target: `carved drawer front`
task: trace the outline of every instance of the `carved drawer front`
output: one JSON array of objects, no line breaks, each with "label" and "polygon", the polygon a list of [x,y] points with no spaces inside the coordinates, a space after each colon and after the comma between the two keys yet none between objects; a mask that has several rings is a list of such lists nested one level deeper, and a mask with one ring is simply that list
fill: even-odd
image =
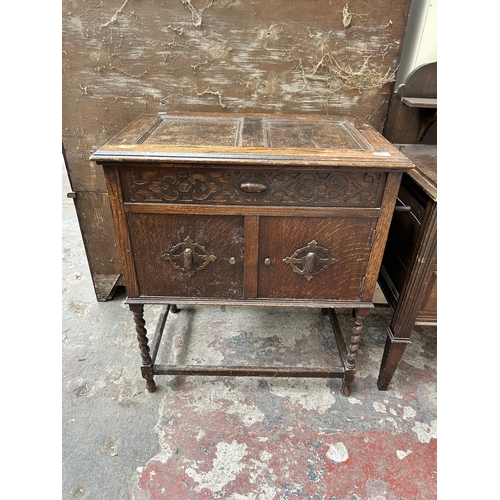
[{"label": "carved drawer front", "polygon": [[324,169],[306,170],[293,167],[270,168],[206,167],[181,166],[146,167],[145,166],[122,166],[120,175],[125,202],[146,203],[201,204],[224,205],[314,206],[325,207],[379,207],[387,175],[383,172],[367,172],[343,169]]},{"label": "carved drawer front", "polygon": [[140,294],[146,296],[161,296],[231,298],[235,299],[243,297],[243,259],[244,253],[243,218],[238,216],[201,216],[150,214],[128,214],[127,218],[129,227]]},{"label": "carved drawer front", "polygon": [[356,300],[360,298],[370,253],[376,220],[359,218],[331,218],[289,217],[283,218],[261,217],[260,222],[259,257],[259,297],[270,298],[323,299],[342,300]]}]

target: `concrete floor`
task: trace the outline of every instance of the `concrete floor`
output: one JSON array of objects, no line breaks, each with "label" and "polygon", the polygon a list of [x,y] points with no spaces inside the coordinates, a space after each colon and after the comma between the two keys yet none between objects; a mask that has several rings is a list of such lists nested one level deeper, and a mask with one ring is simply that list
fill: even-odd
[{"label": "concrete floor", "polygon": [[[376,382],[391,311],[387,307],[377,308],[368,317],[358,356],[358,373],[349,398],[339,395],[340,380],[243,377],[188,377],[156,376],[157,392],[148,393],[140,373],[140,357],[131,313],[124,303],[125,292],[120,288],[111,302],[96,301],[72,200],[65,197],[70,188],[63,168],[62,353],[62,500],[78,499],[99,500],[193,499],[268,500],[280,499],[349,500],[429,500],[437,498],[436,327],[415,327],[412,344],[408,347],[387,392],[378,391]],[[160,356],[173,356],[177,362],[236,364],[243,361],[291,364],[329,363],[333,350],[328,322],[318,311],[260,308],[189,307],[170,317],[164,336],[172,341],[171,353],[160,352]],[[153,306],[146,309],[147,326],[152,331],[160,309]]]}]

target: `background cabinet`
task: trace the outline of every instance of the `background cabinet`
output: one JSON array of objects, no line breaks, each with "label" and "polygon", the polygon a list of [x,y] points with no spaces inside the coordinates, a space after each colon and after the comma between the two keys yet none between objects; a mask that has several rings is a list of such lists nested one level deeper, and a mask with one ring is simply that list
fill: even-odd
[{"label": "background cabinet", "polygon": [[394,215],[389,234],[379,278],[380,286],[389,304],[394,311],[389,328],[378,380],[378,387],[382,390],[387,389],[406,347],[409,343],[415,325],[437,325],[437,147],[433,145],[415,145],[409,144],[399,146],[415,163],[416,167],[412,172],[404,175],[398,196],[397,209]]}]

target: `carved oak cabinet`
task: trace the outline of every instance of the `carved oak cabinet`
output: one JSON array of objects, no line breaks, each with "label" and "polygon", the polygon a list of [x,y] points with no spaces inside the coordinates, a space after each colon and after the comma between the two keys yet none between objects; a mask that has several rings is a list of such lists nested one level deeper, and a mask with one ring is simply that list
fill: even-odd
[{"label": "carved oak cabinet", "polygon": [[[218,114],[159,114],[142,115],[90,157],[103,166],[117,235],[127,293],[127,302],[134,315],[142,361],[142,373],[149,391],[156,390],[154,375],[187,374],[339,377],[343,379],[341,393],[347,396],[356,371],[355,362],[364,319],[370,309],[402,174],[414,165],[374,129],[362,120],[348,117]],[[155,365],[162,332],[169,313],[176,312],[178,304],[288,306],[321,308],[330,318],[342,361],[340,370],[308,368],[246,366],[236,367]],[[144,304],[163,304],[164,308],[152,339],[148,339],[143,312]],[[352,308],[355,312],[349,340],[346,344],[335,313],[335,308]]]}]

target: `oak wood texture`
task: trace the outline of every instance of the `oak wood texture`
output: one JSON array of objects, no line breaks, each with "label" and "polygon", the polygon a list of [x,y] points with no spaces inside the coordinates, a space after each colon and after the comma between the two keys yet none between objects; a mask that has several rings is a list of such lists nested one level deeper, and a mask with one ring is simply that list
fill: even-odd
[{"label": "oak wood texture", "polygon": [[368,208],[379,207],[385,183],[386,172],[367,172],[359,170],[335,169],[319,167],[313,169],[300,169],[288,167],[284,170],[254,165],[251,170],[242,166],[227,165],[222,168],[213,166],[196,167],[183,164],[170,164],[168,172],[160,166],[146,169],[143,164],[138,163],[121,169],[121,179],[125,202],[130,203],[196,204],[237,205],[248,206],[255,205],[280,206],[353,207]]},{"label": "oak wood texture", "polygon": [[119,179],[119,173],[116,168],[112,167],[106,171],[106,181],[112,212],[117,239],[127,292],[130,296],[138,296],[138,289],[136,273],[130,239],[130,234],[126,225],[125,215],[122,202],[123,196]]},{"label": "oak wood texture", "polygon": [[258,293],[258,276],[255,270],[259,265],[259,244],[260,240],[259,236],[260,232],[260,217],[249,215],[244,217],[244,237],[253,244],[245,246],[244,261],[244,297],[250,298],[256,298]]},{"label": "oak wood texture", "polygon": [[[184,369],[174,372],[172,367],[164,367],[155,372],[154,361],[146,358],[148,342],[140,307],[146,304],[244,304],[326,308],[351,307],[357,311],[349,344],[345,349],[343,369],[334,375],[343,378],[341,394],[348,395],[355,372],[355,361],[364,319],[370,308],[402,173],[413,168],[411,161],[366,123],[356,118],[264,115],[227,115],[213,114],[142,115],[91,157],[104,167],[122,260],[129,305],[134,313],[143,361],[142,373],[152,391],[154,373],[204,373],[210,369]],[[263,375],[293,373],[287,369],[262,371]],[[241,374],[255,373],[252,368],[238,370]],[[153,352],[157,352],[158,340],[152,340]]]},{"label": "oak wood texture", "polygon": [[[139,295],[150,296],[172,295],[182,297],[208,297],[243,298],[244,256],[244,246],[243,217],[222,215],[205,216],[175,215],[128,214],[127,223],[130,233],[135,265]],[[175,268],[174,264],[183,268],[182,258],[176,258],[172,262],[165,258],[165,254],[180,254],[183,247],[172,252],[173,247],[185,241],[187,237],[206,249],[206,254],[213,256],[214,260],[198,271],[204,263],[204,253],[199,249],[194,251],[193,273],[192,275]],[[230,263],[231,258],[235,258],[235,264]]]},{"label": "oak wood texture", "polygon": [[[376,220],[359,218],[337,218],[333,217],[315,218],[289,217],[261,217],[259,245],[259,297],[280,298],[347,300],[360,301],[362,294],[365,275],[369,259]],[[321,270],[324,264],[319,262],[315,265],[319,272],[308,281],[303,275],[294,272],[292,267],[284,262],[284,258],[292,256],[296,250],[307,246],[313,240],[328,250],[330,255],[337,260],[326,269]],[[271,265],[263,265],[266,258],[270,259]],[[300,263],[298,268],[303,268],[304,264]]]},{"label": "oak wood texture", "polygon": [[405,212],[396,212],[390,229],[379,278],[380,287],[394,312],[389,328],[384,352],[379,373],[378,386],[382,391],[387,389],[406,347],[409,343],[415,325],[437,325],[437,147],[430,145],[397,145],[417,166],[412,171],[404,174],[398,196],[397,206],[405,206],[410,208]]},{"label": "oak wood texture", "polygon": [[[254,126],[250,128],[244,126],[246,115],[234,113],[229,116],[215,113],[209,114],[170,114],[144,113],[91,156],[100,164],[106,161],[125,162],[150,162],[167,161],[172,164],[187,160],[191,163],[225,165],[245,164],[282,166],[299,164],[302,170],[322,166],[328,167],[341,166],[363,167],[369,170],[408,170],[408,159],[369,124],[357,117],[337,116],[333,117],[290,115],[284,116],[252,114],[250,119],[254,121]],[[233,126],[226,140],[213,145],[212,127],[218,129],[226,120],[240,123]],[[183,136],[182,140],[172,139],[169,128],[172,123],[177,134]],[[294,138],[286,141],[279,138],[288,133]],[[257,139],[249,138],[244,134],[257,133]],[[255,121],[260,121],[260,127],[255,127]],[[249,142],[260,146],[248,146]],[[185,145],[192,140],[194,145]],[[183,135],[189,136],[189,142]],[[205,122],[211,123],[208,128]]]}]

